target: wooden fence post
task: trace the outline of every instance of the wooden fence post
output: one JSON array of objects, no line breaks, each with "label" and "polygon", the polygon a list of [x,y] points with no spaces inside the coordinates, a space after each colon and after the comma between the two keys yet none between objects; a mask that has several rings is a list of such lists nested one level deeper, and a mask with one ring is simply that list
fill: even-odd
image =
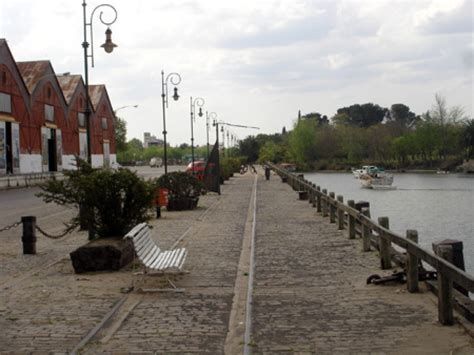
[{"label": "wooden fence post", "polygon": [[[392,266],[390,254],[390,249],[391,243],[386,237],[383,232],[379,236],[379,249],[381,264],[381,269],[385,270],[390,268],[391,270]],[[379,225],[385,228],[385,229],[389,229],[389,217],[379,217],[378,220]]]},{"label": "wooden fence post", "polygon": [[[343,230],[344,228],[344,211],[340,208],[338,208],[337,212],[338,226],[338,230]],[[343,197],[342,195],[338,195],[337,197],[337,201],[342,204],[343,204]]]},{"label": "wooden fence post", "polygon": [[321,187],[319,186],[316,187],[317,193],[317,211],[319,214],[322,210],[321,201]]},{"label": "wooden fence post", "polygon": [[[362,232],[363,246],[362,251],[367,252],[371,250],[371,230],[369,226],[363,222],[362,227]],[[367,217],[370,218],[370,209],[368,208],[363,208],[361,211],[362,214]]]},{"label": "wooden fence post", "polygon": [[[356,232],[355,225],[355,217],[353,217],[349,212],[348,217],[348,238],[351,239],[355,239]],[[347,203],[350,208],[355,209],[355,204],[354,200],[348,200]]]},{"label": "wooden fence post", "polygon": [[336,219],[335,213],[336,215],[336,210],[334,205],[333,203],[335,199],[335,193],[333,192],[329,192],[329,198],[328,203],[329,201],[329,207],[330,223],[335,223],[335,217]]},{"label": "wooden fence post", "polygon": [[[418,268],[418,258],[407,250],[406,275],[407,273],[407,290],[411,293],[418,292],[419,288],[418,281],[419,281]],[[415,230],[406,230],[406,238],[414,243],[418,243],[418,232]]]},{"label": "wooden fence post", "polygon": [[312,207],[316,207],[316,186],[313,182],[312,187]]},{"label": "wooden fence post", "polygon": [[[443,325],[451,325],[454,323],[453,312],[453,282],[451,278],[447,273],[443,273],[438,271],[438,314],[439,322]],[[444,259],[448,260],[452,259],[452,255],[453,251],[451,246],[445,246],[443,245],[438,247],[438,252],[440,257]]]},{"label": "wooden fence post", "polygon": [[323,195],[322,211],[322,215],[323,217],[327,217],[328,215],[328,206],[327,193],[327,189],[323,189],[322,192],[324,196]]}]

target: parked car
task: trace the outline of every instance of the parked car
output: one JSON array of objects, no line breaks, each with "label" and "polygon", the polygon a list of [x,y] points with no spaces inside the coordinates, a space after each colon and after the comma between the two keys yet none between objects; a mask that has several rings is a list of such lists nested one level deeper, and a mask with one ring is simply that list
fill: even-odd
[{"label": "parked car", "polygon": [[193,167],[193,162],[189,163],[185,170],[187,173],[194,174],[199,180],[203,180],[204,176],[204,173],[206,165],[206,161],[204,160],[196,160],[198,161],[194,161],[194,165]]},{"label": "parked car", "polygon": [[161,167],[163,164],[163,162],[161,158],[157,157],[154,157],[150,159],[149,166],[152,167]]}]

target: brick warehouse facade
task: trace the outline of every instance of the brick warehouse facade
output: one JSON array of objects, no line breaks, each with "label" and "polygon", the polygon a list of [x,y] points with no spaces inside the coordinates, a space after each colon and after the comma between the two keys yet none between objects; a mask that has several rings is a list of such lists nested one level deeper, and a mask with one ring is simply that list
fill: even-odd
[{"label": "brick warehouse facade", "polygon": [[[50,61],[15,62],[5,39],[0,39],[0,176],[8,174],[21,174],[60,171],[64,169],[75,169],[74,156],[87,157],[87,135],[84,112],[86,107],[84,83],[80,75],[56,75]],[[115,116],[105,85],[89,85],[89,93],[92,110],[90,130],[91,136],[91,157],[93,167],[108,167],[116,165]]]}]

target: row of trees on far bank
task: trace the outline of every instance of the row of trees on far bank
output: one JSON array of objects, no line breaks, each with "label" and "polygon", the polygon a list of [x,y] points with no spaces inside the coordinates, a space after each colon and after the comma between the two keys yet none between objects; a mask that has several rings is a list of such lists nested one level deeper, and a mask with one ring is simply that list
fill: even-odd
[{"label": "row of trees on far bank", "polygon": [[388,168],[429,167],[438,167],[448,169],[461,163],[464,158],[474,158],[474,121],[465,117],[462,109],[458,107],[448,107],[444,98],[437,94],[432,109],[421,115],[416,115],[405,104],[394,104],[389,109],[370,103],[340,108],[330,120],[325,116],[318,113],[300,114],[291,131],[284,129],[281,134],[251,136],[240,142],[240,154],[248,157],[250,161],[294,162],[302,169],[341,169],[366,163],[383,165]]}]

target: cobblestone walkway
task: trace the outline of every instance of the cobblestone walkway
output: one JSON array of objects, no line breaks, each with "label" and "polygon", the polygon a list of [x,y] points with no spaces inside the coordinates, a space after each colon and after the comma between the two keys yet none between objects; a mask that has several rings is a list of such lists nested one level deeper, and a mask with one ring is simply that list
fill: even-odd
[{"label": "cobblestone walkway", "polygon": [[[247,234],[254,177],[251,173],[231,179],[223,187],[221,196],[211,195],[201,197],[198,210],[182,212],[163,212],[161,219],[152,221],[152,235],[163,248],[169,248],[182,236],[179,246],[187,247],[189,254],[184,267],[191,272],[176,280],[177,286],[187,290],[183,293],[121,293],[122,289],[132,285],[132,267],[115,273],[74,274],[68,253],[87,239],[84,233],[76,233],[64,240],[40,242],[40,256],[18,257],[17,235],[4,238],[5,250],[0,256],[0,353],[65,353],[77,349],[82,353],[133,354],[203,353],[222,354],[229,334],[230,315],[235,307],[236,278],[247,275],[239,269],[244,241]],[[275,176],[266,182],[260,175],[258,182],[255,245],[255,273],[251,325],[251,352],[256,354],[387,353],[473,353],[472,340],[460,326],[442,327],[436,323],[437,313],[435,300],[429,293],[409,294],[404,291],[404,286],[367,286],[364,281],[368,275],[380,272],[375,252],[362,253],[360,240],[350,240],[326,219],[321,218],[307,201],[297,201],[297,194]],[[123,302],[114,316],[82,347],[78,347],[93,328],[97,326],[118,302]],[[146,286],[153,287],[159,280],[146,277]]]},{"label": "cobblestone walkway", "polygon": [[[360,240],[349,240],[343,232],[337,230],[336,224],[330,224],[328,218],[323,219],[307,201],[299,201],[295,192],[275,178],[270,181],[260,181],[257,202],[256,262],[253,313],[253,353],[368,353],[447,353],[461,347],[469,353],[474,349],[468,345],[471,340],[460,327],[442,327],[436,323],[437,309],[431,294],[410,294],[405,291],[405,285],[387,286],[364,285],[366,278],[373,273],[381,273],[375,252],[362,253]],[[421,333],[428,337],[423,340]]]}]

